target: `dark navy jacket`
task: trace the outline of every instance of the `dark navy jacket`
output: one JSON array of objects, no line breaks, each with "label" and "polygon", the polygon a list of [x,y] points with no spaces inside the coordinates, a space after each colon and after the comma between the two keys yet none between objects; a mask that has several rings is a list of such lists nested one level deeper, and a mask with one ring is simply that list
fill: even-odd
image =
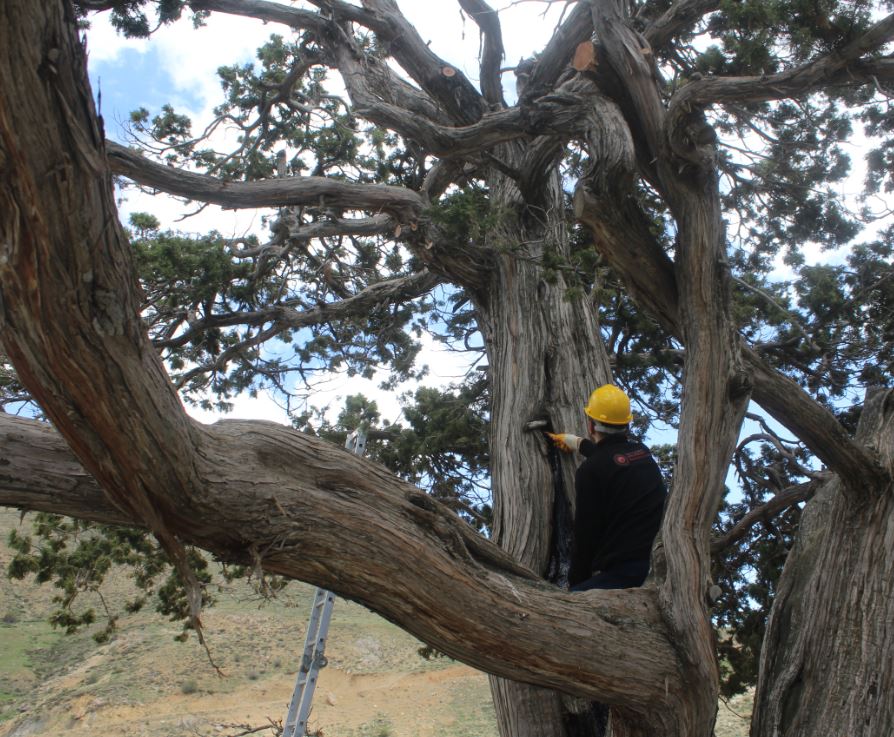
[{"label": "dark navy jacket", "polygon": [[628,440],[625,435],[608,435],[597,444],[587,439],[581,440],[580,451],[586,458],[576,471],[575,488],[576,495],[575,536],[569,584],[574,585],[590,577],[594,571],[607,571],[619,564],[636,560],[648,560],[653,542],[661,523],[666,491],[658,466],[647,447],[640,443]]}]

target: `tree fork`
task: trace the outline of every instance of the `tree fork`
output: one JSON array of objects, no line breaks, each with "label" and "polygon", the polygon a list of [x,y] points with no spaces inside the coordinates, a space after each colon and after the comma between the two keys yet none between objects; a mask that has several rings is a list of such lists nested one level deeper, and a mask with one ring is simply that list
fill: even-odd
[{"label": "tree fork", "polygon": [[[537,433],[524,433],[525,423],[547,411],[554,430],[583,430],[582,408],[592,388],[612,380],[608,359],[597,329],[597,317],[591,303],[583,298],[567,299],[563,277],[546,273],[542,261],[553,248],[560,258],[569,258],[569,236],[561,218],[561,191],[555,171],[541,176],[538,190],[522,193],[514,182],[495,172],[490,186],[500,217],[488,239],[508,246],[506,253],[497,258],[488,288],[476,296],[476,310],[487,347],[492,396],[490,448],[494,498],[494,537],[512,556],[546,577],[561,535],[570,536],[570,517],[563,530],[553,513],[558,502],[573,507],[574,468],[578,459],[564,458],[556,474],[552,468],[545,440]],[[588,701],[568,702],[553,691],[495,678],[490,679],[501,734],[505,737],[580,737],[597,734]],[[635,723],[664,734],[663,720],[673,718],[673,711],[659,710],[646,715],[641,712],[618,713],[615,720],[632,728]],[[498,152],[501,160],[519,162],[526,154],[525,149],[509,143]],[[557,485],[566,498],[556,499]],[[609,128],[599,119],[596,130]],[[575,346],[573,351],[559,350],[559,346]]]}]

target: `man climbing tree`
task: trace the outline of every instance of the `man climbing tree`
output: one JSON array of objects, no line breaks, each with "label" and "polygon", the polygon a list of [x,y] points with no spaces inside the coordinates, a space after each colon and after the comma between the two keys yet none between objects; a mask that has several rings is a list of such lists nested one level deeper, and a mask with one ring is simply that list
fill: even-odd
[{"label": "man climbing tree", "polygon": [[[850,242],[874,212],[848,213],[833,190],[849,168],[842,147],[858,123],[873,139],[868,194],[885,193],[892,180],[890,92],[894,22],[882,3],[828,2],[817,30],[813,3],[583,0],[572,2],[540,54],[517,68],[518,99],[505,95],[501,16],[483,0],[457,0],[482,39],[477,84],[416,31],[395,0],[311,0],[299,6],[262,0],[81,0],[4,0],[0,13],[0,341],[20,381],[56,429],[3,415],[1,504],[148,528],[183,578],[194,628],[200,631],[201,590],[186,544],[230,561],[318,584],[368,605],[438,649],[490,673],[502,735],[560,737],[588,731],[568,716],[560,692],[610,705],[613,734],[709,737],[715,720],[720,677],[711,612],[713,532],[732,456],[762,502],[726,532],[733,538],[813,495],[778,587],[762,650],[753,734],[880,736],[894,732],[892,642],[894,539],[891,244],[886,211],[839,265],[807,264],[803,251]],[[362,371],[366,359],[412,373],[414,316],[424,310],[450,315],[447,331],[485,352],[493,523],[490,541],[420,490],[316,437],[260,422],[194,423],[181,405],[207,388],[221,397],[259,380],[288,389],[284,377],[313,373],[321,359]],[[618,592],[569,593],[556,586],[569,522],[558,512],[574,490],[570,464],[555,474],[541,439],[523,430],[533,419],[573,428],[585,392],[610,380],[612,361],[620,383],[679,428],[673,484],[662,524],[662,549],[649,584]],[[219,121],[238,128],[237,149],[217,152],[172,107],[132,117],[143,152],[108,141],[95,111],[77,27],[89,10],[110,9],[125,32],[148,35],[150,7],[167,23],[186,10],[252,16],[278,29],[254,65],[223,68]],[[162,238],[160,247],[135,254],[116,214],[112,175],[203,203],[281,209],[268,243]],[[751,398],[798,440],[785,443],[770,427],[755,451],[735,448]],[[787,285],[770,279],[778,255],[797,272]],[[181,260],[209,265],[201,284],[183,277]],[[295,352],[289,361],[261,350],[272,339]],[[435,285],[447,285],[449,305],[427,302]],[[275,151],[287,148],[284,177]]]},{"label": "man climbing tree", "polygon": [[612,385],[603,385],[592,392],[585,410],[589,438],[582,438],[570,433],[546,433],[560,449],[567,453],[579,452],[586,459],[576,470],[575,481],[574,540],[569,581],[573,591],[640,587],[647,577],[653,541],[659,531],[666,492],[660,470],[649,450],[643,444],[628,440],[627,433],[632,418],[629,399],[623,391]]}]

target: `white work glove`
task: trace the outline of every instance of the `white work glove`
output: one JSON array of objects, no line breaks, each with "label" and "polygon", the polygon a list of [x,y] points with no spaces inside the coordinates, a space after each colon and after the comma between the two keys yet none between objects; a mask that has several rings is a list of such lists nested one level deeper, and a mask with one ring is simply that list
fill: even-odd
[{"label": "white work glove", "polygon": [[556,434],[546,432],[546,434],[558,449],[566,453],[570,453],[578,451],[582,438],[575,435],[566,433]]}]

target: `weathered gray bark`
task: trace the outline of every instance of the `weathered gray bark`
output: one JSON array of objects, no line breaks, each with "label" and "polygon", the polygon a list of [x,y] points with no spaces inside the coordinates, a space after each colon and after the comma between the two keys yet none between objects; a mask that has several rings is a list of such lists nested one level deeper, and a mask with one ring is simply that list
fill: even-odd
[{"label": "weathered gray bark", "polygon": [[[524,196],[516,184],[496,174],[490,188],[497,224],[489,236],[503,253],[494,261],[488,286],[474,295],[478,322],[486,342],[492,398],[490,434],[492,488],[494,496],[494,538],[511,556],[540,575],[567,584],[568,548],[571,538],[574,466],[578,459],[560,459],[539,431],[525,432],[525,425],[532,420],[547,420],[550,429],[585,434],[582,408],[592,388],[612,380],[609,362],[597,330],[597,317],[592,304],[586,299],[567,300],[565,281],[560,275],[546,273],[543,264],[550,251],[562,257],[569,257],[569,240],[562,207],[560,183],[555,173],[541,176],[539,189]],[[569,716],[559,693],[497,678],[490,679],[500,732],[503,737],[571,737],[582,732],[572,729],[580,720]],[[498,151],[502,161],[519,170],[524,166],[527,147],[505,146]],[[557,474],[552,464],[561,466]]]},{"label": "weathered gray bark", "polygon": [[[851,737],[872,737],[894,734],[894,637],[890,628],[894,618],[894,485],[889,478],[888,482],[862,488],[858,497],[848,492],[837,478],[828,482],[804,508],[796,544],[789,555],[777,591],[764,643],[752,727],[755,736],[814,737],[818,735],[847,735]],[[877,391],[868,397],[860,423],[857,440],[879,450],[883,465],[890,473],[894,472],[894,391]]]}]

